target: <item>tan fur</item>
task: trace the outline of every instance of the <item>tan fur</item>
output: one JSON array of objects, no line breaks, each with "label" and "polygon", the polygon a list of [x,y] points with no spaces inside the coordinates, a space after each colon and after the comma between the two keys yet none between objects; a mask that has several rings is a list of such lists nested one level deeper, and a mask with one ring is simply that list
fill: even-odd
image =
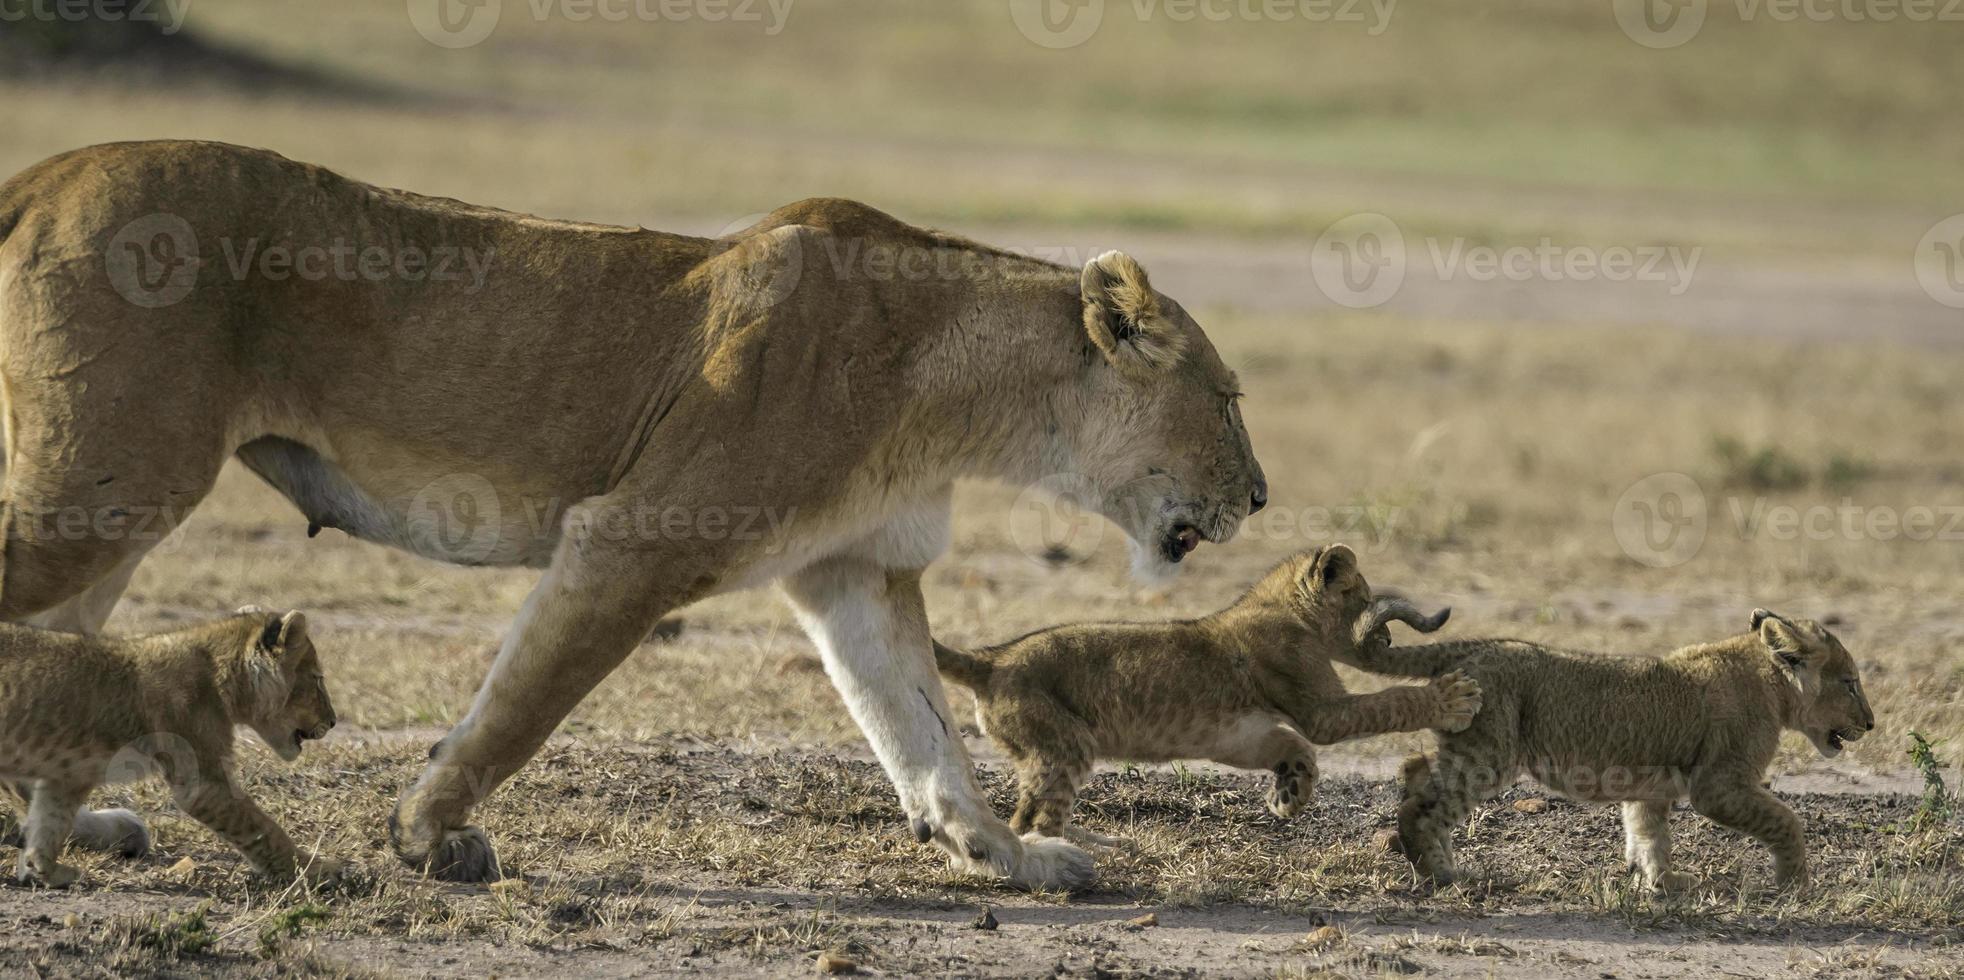
[{"label": "tan fur", "polygon": [[1445,883],[1455,876],[1449,835],[1474,805],[1504,789],[1524,770],[1548,788],[1585,801],[1623,803],[1627,860],[1653,889],[1679,888],[1694,880],[1671,870],[1668,816],[1672,802],[1688,798],[1694,811],[1753,837],[1773,852],[1777,883],[1793,887],[1806,881],[1805,856],[1799,819],[1762,784],[1783,730],[1801,731],[1829,758],[1874,727],[1854,661],[1836,637],[1817,623],[1754,611],[1753,633],[1674,651],[1662,658],[1620,657],[1562,651],[1516,640],[1468,640],[1403,648],[1363,645],[1354,662],[1365,669],[1409,677],[1459,672],[1479,682],[1486,704],[1467,729],[1440,736],[1437,758],[1408,761],[1399,819],[1400,846],[1424,876]]},{"label": "tan fur", "polygon": [[978,723],[1015,761],[1020,791],[1012,828],[1056,836],[1065,835],[1075,793],[1098,759],[1156,762],[1197,758],[1245,769],[1268,769],[1276,776],[1267,804],[1278,817],[1293,817],[1309,799],[1317,773],[1313,745],[1390,732],[1464,727],[1480,707],[1479,687],[1458,675],[1366,695],[1349,695],[1331,665],[1333,655],[1350,656],[1356,624],[1373,597],[1350,549],[1338,544],[1281,562],[1232,606],[1204,618],[1170,623],[1082,624],[1051,628],[1001,645],[965,652],[937,645],[937,663],[946,677],[976,693]]},{"label": "tan fur", "polygon": [[[939,738],[940,688],[931,664],[919,573],[946,548],[953,481],[967,476],[1031,484],[1062,474],[1132,538],[1146,570],[1168,567],[1200,540],[1225,541],[1267,492],[1235,404],[1238,384],[1193,320],[1120,253],[1071,269],[906,224],[867,206],[840,200],[800,201],[722,240],[550,220],[375,187],[266,152],[211,143],[163,142],[97,146],[43,162],[0,187],[0,372],[8,418],[0,618],[95,629],[145,550],[195,506],[233,455],[291,499],[309,523],[452,562],[543,567],[469,713],[438,747],[392,819],[391,839],[403,860],[445,877],[479,880],[499,874],[485,835],[467,824],[472,807],[528,761],[558,723],[669,611],[711,595],[780,581],[894,782],[903,808],[965,867],[1051,888],[1089,880],[1089,856],[1047,843],[1029,850],[987,808],[962,745]],[[233,263],[256,246],[453,249],[481,260],[483,282],[236,274]],[[183,220],[197,236],[195,286],[170,305],[143,307],[119,292],[112,269],[160,252],[156,235],[118,242],[117,234],[161,214]],[[59,533],[62,516],[143,521],[142,533]]]},{"label": "tan fur", "polygon": [[231,776],[234,726],[250,726],[285,760],[299,756],[302,740],[323,737],[336,721],[303,614],[255,610],[174,632],[116,639],[92,638],[0,623],[0,775],[27,790],[23,845],[17,875],[20,880],[60,888],[77,880],[77,871],[57,862],[78,810],[94,786],[155,770],[167,781],[180,808],[240,850],[262,874],[290,875],[303,865],[311,875],[332,874],[334,861],[302,855],[277,824],[247,798]]}]

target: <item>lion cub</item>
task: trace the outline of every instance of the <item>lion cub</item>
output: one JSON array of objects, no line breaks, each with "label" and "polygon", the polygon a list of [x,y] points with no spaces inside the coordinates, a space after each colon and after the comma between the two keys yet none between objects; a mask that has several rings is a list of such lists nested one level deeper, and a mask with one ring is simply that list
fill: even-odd
[{"label": "lion cub", "polygon": [[[1075,793],[1099,758],[1153,762],[1198,758],[1244,769],[1270,769],[1276,778],[1266,803],[1277,816],[1293,817],[1309,798],[1317,772],[1312,745],[1383,733],[1435,728],[1457,730],[1468,724],[1481,704],[1477,685],[1458,675],[1366,695],[1348,694],[1329,661],[1360,643],[1355,627],[1372,605],[1372,594],[1349,547],[1337,545],[1284,560],[1229,608],[1198,620],[1144,624],[1089,624],[1054,627],[1001,645],[965,652],[934,644],[939,672],[975,693],[978,725],[1015,761],[1021,795],[1010,826],[1016,831],[1065,837]],[[1427,633],[1444,622],[1444,613],[1429,620],[1409,614],[1404,620]],[[1365,643],[1389,643],[1381,631]]]},{"label": "lion cub", "polygon": [[1420,678],[1454,671],[1479,681],[1486,705],[1468,728],[1440,735],[1436,759],[1416,756],[1406,763],[1404,796],[1398,812],[1399,847],[1423,875],[1443,884],[1455,876],[1450,836],[1475,804],[1507,788],[1524,769],[1550,789],[1583,801],[1621,802],[1628,862],[1655,891],[1674,890],[1696,881],[1672,870],[1668,818],[1673,802],[1688,798],[1694,810],[1722,825],[1747,833],[1772,851],[1779,886],[1797,886],[1806,880],[1801,822],[1761,783],[1784,729],[1802,732],[1829,759],[1875,726],[1854,661],[1838,639],[1817,623],[1754,610],[1749,633],[1717,642],[1686,647],[1659,658],[1619,657],[1559,651],[1514,640],[1470,640],[1388,650],[1373,646],[1360,647],[1362,668]]},{"label": "lion cub", "polygon": [[[259,872],[285,876],[304,863],[310,875],[332,874],[336,862],[301,854],[278,825],[245,796],[230,775],[234,726],[249,725],[284,761],[298,758],[304,741],[324,737],[336,719],[303,614],[247,608],[230,617],[167,633],[122,638],[88,637],[0,623],[0,774],[27,803],[18,880],[61,888],[76,881],[79,872],[56,861],[89,791],[109,777],[161,771],[181,808],[241,851]],[[106,815],[80,811],[84,820],[100,824]],[[142,824],[124,813],[138,838]],[[146,839],[125,846],[140,853]]]}]

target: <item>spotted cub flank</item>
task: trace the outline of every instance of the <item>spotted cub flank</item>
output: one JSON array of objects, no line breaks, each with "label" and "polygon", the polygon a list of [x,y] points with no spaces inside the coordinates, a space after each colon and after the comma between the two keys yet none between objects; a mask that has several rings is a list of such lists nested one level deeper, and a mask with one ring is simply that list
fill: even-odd
[{"label": "spotted cub flank", "polygon": [[0,623],[0,782],[25,813],[17,879],[24,884],[65,888],[80,875],[57,861],[72,832],[78,845],[136,856],[148,851],[149,836],[141,820],[127,811],[90,812],[83,805],[95,786],[156,774],[166,779],[178,806],[240,851],[260,873],[287,877],[302,869],[313,879],[334,875],[339,863],[300,852],[280,827],[247,797],[232,777],[234,726],[251,726],[284,761],[297,758],[305,741],[324,737],[337,721],[303,614],[247,607],[233,616],[168,633],[116,638],[92,637]]},{"label": "spotted cub flank", "polygon": [[1198,759],[1275,774],[1266,805],[1280,818],[1298,814],[1313,792],[1317,771],[1313,745],[1384,733],[1467,726],[1481,706],[1478,685],[1457,674],[1363,696],[1346,692],[1331,661],[1355,662],[1354,648],[1389,644],[1382,622],[1396,618],[1429,633],[1447,616],[1424,617],[1402,600],[1374,598],[1349,547],[1335,546],[1294,556],[1277,566],[1232,606],[1191,621],[1067,625],[1044,630],[1004,644],[965,652],[935,643],[937,665],[944,677],[975,692],[978,724],[1014,760],[1020,795],[1011,826],[1018,833],[1103,840],[1068,825],[1075,795],[1099,759],[1147,762]]},{"label": "spotted cub flank", "polygon": [[1490,639],[1437,643],[1388,651],[1362,648],[1365,669],[1421,677],[1452,672],[1479,682],[1486,704],[1469,727],[1439,735],[1437,757],[1407,760],[1397,846],[1425,877],[1442,884],[1456,878],[1450,837],[1474,805],[1502,791],[1524,771],[1549,788],[1581,801],[1622,803],[1626,862],[1653,891],[1671,891],[1694,885],[1698,879],[1672,870],[1668,820],[1673,802],[1688,799],[1695,812],[1757,840],[1771,852],[1777,886],[1800,887],[1807,877],[1801,822],[1763,783],[1784,729],[1801,732],[1829,759],[1873,729],[1875,721],[1854,662],[1839,640],[1819,624],[1755,609],[1749,633],[1652,657],[1622,657],[1554,650],[1523,641]]}]

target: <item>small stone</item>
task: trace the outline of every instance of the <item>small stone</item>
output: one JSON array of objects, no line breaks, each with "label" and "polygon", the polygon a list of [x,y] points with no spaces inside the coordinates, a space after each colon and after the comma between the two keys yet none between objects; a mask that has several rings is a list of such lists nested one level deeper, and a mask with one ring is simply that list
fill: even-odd
[{"label": "small stone", "polygon": [[523,878],[513,877],[499,880],[488,885],[487,889],[492,893],[514,899],[528,897],[531,889],[529,881]]},{"label": "small stone", "polygon": [[1125,924],[1128,929],[1135,930],[1140,930],[1159,926],[1159,921],[1155,913],[1148,913],[1129,920]]},{"label": "small stone", "polygon": [[987,931],[996,931],[1000,924],[989,907],[984,907],[978,917],[972,921],[971,927],[978,930]]},{"label": "small stone", "polygon": [[1538,814],[1544,812],[1549,808],[1546,800],[1538,798],[1526,798],[1517,801],[1512,805],[1515,811],[1525,814]]},{"label": "small stone", "polygon": [[841,954],[828,951],[820,954],[816,962],[816,967],[819,973],[827,975],[837,975],[852,974],[858,972],[859,966],[855,961]]},{"label": "small stone", "polygon": [[1309,932],[1305,940],[1305,946],[1309,949],[1318,950],[1344,943],[1344,937],[1341,931],[1334,926],[1326,925]]},{"label": "small stone", "polygon": [[62,924],[65,928],[73,930],[80,927],[82,921],[78,914],[70,913],[63,917]]}]

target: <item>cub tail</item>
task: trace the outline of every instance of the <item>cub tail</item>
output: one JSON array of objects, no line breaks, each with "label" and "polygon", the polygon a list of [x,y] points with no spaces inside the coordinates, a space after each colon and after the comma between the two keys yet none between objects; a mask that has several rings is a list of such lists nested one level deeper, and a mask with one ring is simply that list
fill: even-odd
[{"label": "cub tail", "polygon": [[973,653],[949,647],[937,641],[932,642],[937,669],[942,676],[973,691],[978,691],[987,687],[994,667],[989,661]]}]

